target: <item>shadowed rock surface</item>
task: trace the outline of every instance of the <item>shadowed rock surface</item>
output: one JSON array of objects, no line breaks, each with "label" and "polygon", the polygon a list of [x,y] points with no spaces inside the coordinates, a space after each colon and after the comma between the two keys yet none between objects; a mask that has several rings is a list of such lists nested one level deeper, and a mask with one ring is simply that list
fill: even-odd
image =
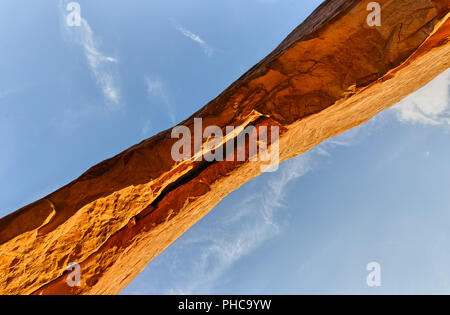
[{"label": "shadowed rock surface", "polygon": [[[171,156],[172,145],[178,140],[171,138],[171,130],[166,130],[93,167],[76,180],[44,198],[0,220],[0,294],[116,294],[126,287],[147,264],[214,207],[225,196],[261,173],[261,162],[200,162],[191,161],[175,162]],[[280,162],[299,155],[325,140],[363,123],[426,84],[449,67],[450,43],[449,0],[380,0],[382,26],[370,27],[367,23],[369,1],[347,0],[327,0],[270,54],[203,108],[180,124],[193,129],[194,117],[203,118],[203,129],[209,125],[226,126],[280,126]],[[67,267],[72,261],[81,264],[81,286],[71,288],[66,283]],[[223,143],[232,139],[234,135],[224,135]],[[207,150],[205,143],[201,154]]]}]

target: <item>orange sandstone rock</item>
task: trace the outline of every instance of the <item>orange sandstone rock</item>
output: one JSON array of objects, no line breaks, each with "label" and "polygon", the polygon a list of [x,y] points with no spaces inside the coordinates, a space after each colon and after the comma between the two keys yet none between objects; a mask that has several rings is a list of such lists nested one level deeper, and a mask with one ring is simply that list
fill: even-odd
[{"label": "orange sandstone rock", "polygon": [[[0,294],[117,294],[154,258],[207,213],[225,196],[261,173],[261,162],[197,162],[191,161],[175,162],[171,157],[171,147],[178,139],[171,139],[171,130],[167,130],[93,167],[76,180],[44,198],[0,220]],[[369,26],[367,6],[370,1],[350,0],[327,0],[270,54],[229,87],[223,93],[181,124],[192,128],[195,116],[202,118],[204,127],[211,125],[224,126],[280,125],[280,162],[299,155],[325,140],[363,123],[427,83],[449,67],[450,43],[449,0],[378,0],[381,7],[381,26]],[[81,282],[79,287],[69,287],[66,282],[66,268],[72,261],[81,265]],[[223,142],[230,141],[231,135],[225,135]]]}]

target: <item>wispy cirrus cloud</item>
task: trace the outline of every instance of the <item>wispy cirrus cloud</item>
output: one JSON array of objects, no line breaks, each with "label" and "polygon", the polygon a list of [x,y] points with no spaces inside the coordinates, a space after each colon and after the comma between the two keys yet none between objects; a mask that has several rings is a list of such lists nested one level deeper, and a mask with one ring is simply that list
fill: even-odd
[{"label": "wispy cirrus cloud", "polygon": [[151,124],[150,120],[146,120],[141,130],[141,135],[144,136],[148,136],[151,129]]},{"label": "wispy cirrus cloud", "polygon": [[14,93],[14,90],[10,89],[5,89],[7,90],[0,90],[0,99],[6,98],[8,96],[13,93]]},{"label": "wispy cirrus cloud", "polygon": [[64,34],[73,42],[82,47],[85,56],[89,66],[96,80],[98,85],[101,89],[104,96],[108,102],[108,107],[113,110],[121,109],[120,90],[118,80],[119,82],[119,77],[117,67],[118,59],[113,57],[105,55],[100,49],[99,41],[96,38],[92,29],[87,21],[82,16],[80,26],[71,26],[67,25],[66,20],[67,11],[65,9],[65,5],[60,2],[60,9],[62,13],[62,17],[61,22],[63,26]]},{"label": "wispy cirrus cloud", "polygon": [[155,100],[163,105],[167,112],[170,118],[172,124],[175,124],[175,116],[171,101],[170,100],[170,95],[168,89],[162,80],[156,77],[152,77],[146,76],[145,79],[147,94],[148,97]]},{"label": "wispy cirrus cloud", "polygon": [[8,170],[9,165],[13,160],[13,153],[15,149],[17,141],[16,140],[16,127],[13,121],[9,119],[3,118],[0,122],[0,146],[2,149],[2,154],[0,154],[0,175],[1,175]]},{"label": "wispy cirrus cloud", "polygon": [[191,269],[187,274],[194,275],[186,281],[177,284],[167,293],[174,294],[189,294],[201,292],[207,292],[228,269],[239,260],[248,255],[260,246],[266,241],[280,232],[280,227],[275,218],[277,212],[285,207],[286,188],[291,182],[303,176],[312,169],[309,154],[305,154],[301,157],[289,161],[283,164],[277,172],[267,174],[269,179],[259,192],[243,200],[235,207],[240,210],[222,220],[220,228],[222,232],[217,231],[217,226],[211,231],[207,232],[203,231],[195,237],[189,239],[183,244],[190,248],[196,248],[201,252],[195,253],[196,260],[191,265]]},{"label": "wispy cirrus cloud", "polygon": [[405,122],[419,123],[427,125],[450,125],[450,70],[447,70],[431,82],[426,86],[407,97],[393,108],[397,112],[399,120]]},{"label": "wispy cirrus cloud", "polygon": [[213,48],[209,45],[198,35],[192,32],[184,27],[179,25],[175,25],[176,29],[183,35],[188,38],[200,45],[200,46],[204,52],[208,57],[212,57],[212,56],[214,52]]}]

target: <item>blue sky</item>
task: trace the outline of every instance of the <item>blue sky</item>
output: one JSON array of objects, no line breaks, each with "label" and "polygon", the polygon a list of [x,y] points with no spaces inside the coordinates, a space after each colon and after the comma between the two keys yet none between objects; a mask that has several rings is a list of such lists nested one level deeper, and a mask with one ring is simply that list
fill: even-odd
[{"label": "blue sky", "polygon": [[[208,215],[152,262],[123,293],[213,293],[269,294],[274,293],[450,293],[450,251],[448,247],[450,219],[449,71],[429,85],[363,126],[331,140],[302,156],[282,164],[279,171],[262,175],[227,197]],[[5,215],[49,193],[74,179],[91,166],[182,120],[204,105],[277,46],[321,1],[256,0],[124,1],[80,1],[83,22],[80,28],[68,28],[65,23],[65,1],[8,0],[0,2],[0,19],[5,27],[0,28],[0,120],[0,214]],[[374,260],[382,267],[382,288],[369,288],[366,284],[366,265]]]}]

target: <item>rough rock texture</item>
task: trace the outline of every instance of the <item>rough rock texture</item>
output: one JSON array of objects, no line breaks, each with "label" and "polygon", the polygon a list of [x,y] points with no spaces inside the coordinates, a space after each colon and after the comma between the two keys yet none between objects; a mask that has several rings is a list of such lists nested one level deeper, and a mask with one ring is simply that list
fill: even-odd
[{"label": "rough rock texture", "polygon": [[[46,197],[0,220],[0,294],[114,294],[119,292],[156,256],[205,215],[227,194],[261,173],[260,162],[174,162],[171,156],[171,146],[177,140],[170,137],[171,130],[167,130],[90,169],[78,179]],[[369,27],[366,22],[368,1],[348,0],[327,0],[273,52],[202,109],[180,124],[193,127],[193,117],[203,117],[203,126],[279,125],[281,130],[280,141],[280,162],[299,155],[327,139],[363,123],[427,83],[449,67],[450,43],[449,0],[378,0],[382,7],[382,27]],[[71,288],[66,283],[66,267],[71,262],[79,262],[82,268],[81,286]]]}]

